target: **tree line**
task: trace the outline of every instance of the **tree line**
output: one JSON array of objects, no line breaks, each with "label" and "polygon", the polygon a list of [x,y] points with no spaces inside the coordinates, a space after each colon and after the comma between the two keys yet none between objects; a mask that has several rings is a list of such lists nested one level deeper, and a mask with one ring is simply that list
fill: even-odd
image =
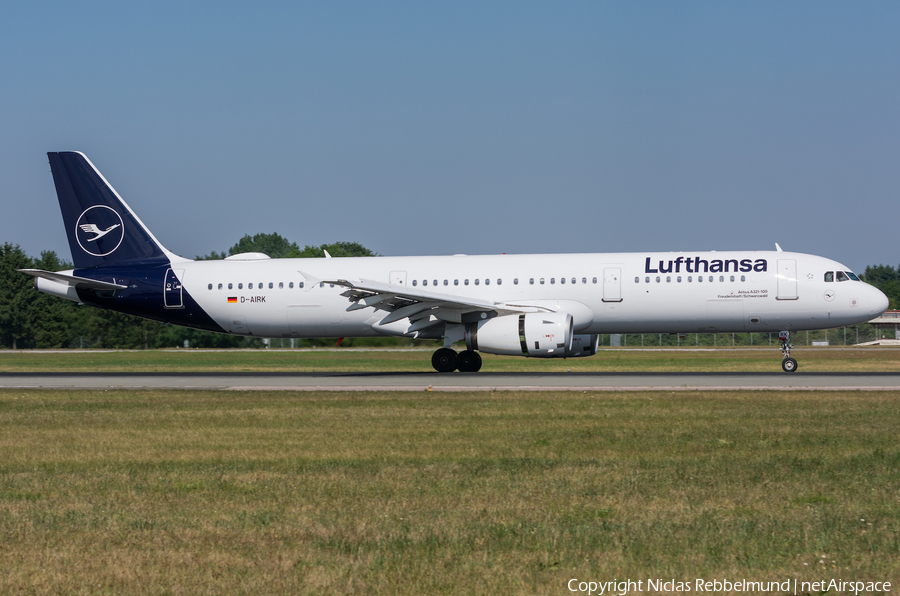
[{"label": "tree line", "polygon": [[[227,335],[174,326],[97,308],[78,305],[74,302],[38,292],[33,286],[35,278],[18,272],[18,269],[32,268],[53,271],[72,269],[72,264],[58,257],[54,251],[43,251],[39,258],[28,257],[17,244],[4,243],[0,248],[0,348],[11,349],[35,348],[40,349],[75,348],[136,349],[181,347],[187,339],[191,347],[210,348],[263,347],[263,339]],[[327,252],[333,257],[378,256],[373,252],[355,241],[301,247],[276,233],[261,234],[246,235],[226,251],[195,257],[199,260],[223,259],[231,255],[247,252],[262,252],[274,258],[321,258]],[[900,266],[875,265],[866,267],[861,279],[879,288],[888,296],[892,311],[900,306]],[[408,340],[393,338],[361,340],[345,340],[342,345],[391,345]],[[625,339],[632,346],[636,340],[669,345],[684,341],[676,337],[662,336],[652,339],[630,335]],[[738,344],[752,343],[754,339],[747,334],[736,334]],[[306,345],[332,344],[334,340],[303,340]],[[706,338],[710,344],[721,340]]]}]

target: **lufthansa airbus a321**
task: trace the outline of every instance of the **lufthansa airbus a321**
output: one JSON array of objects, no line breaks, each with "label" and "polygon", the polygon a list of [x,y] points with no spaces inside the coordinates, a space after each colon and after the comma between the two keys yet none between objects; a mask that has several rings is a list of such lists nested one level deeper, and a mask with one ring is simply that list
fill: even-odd
[{"label": "lufthansa airbus a321", "polygon": [[[48,154],[75,269],[59,272],[31,270],[37,290],[71,300],[163,322],[223,333],[271,338],[350,337],[390,336],[442,340],[431,361],[438,372],[476,372],[482,367],[479,352],[539,358],[587,357],[596,354],[600,333],[780,332],[783,371],[795,372],[798,363],[790,356],[792,332],[860,324],[881,314],[889,305],[885,295],[836,261],[813,255],[778,251],[561,254],[290,259],[272,259],[260,253],[237,254],[219,261],[195,261],[177,256],[164,248],[82,152],[53,152]],[[466,349],[457,353],[451,346],[464,339]]]}]

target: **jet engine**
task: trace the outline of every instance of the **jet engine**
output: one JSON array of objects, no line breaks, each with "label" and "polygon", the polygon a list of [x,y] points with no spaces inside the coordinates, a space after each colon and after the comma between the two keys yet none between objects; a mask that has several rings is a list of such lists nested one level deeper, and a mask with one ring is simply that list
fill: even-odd
[{"label": "jet engine", "polygon": [[589,335],[574,335],[573,337],[571,349],[566,353],[564,357],[583,357],[592,356],[597,353],[599,342],[599,334],[591,334]]},{"label": "jet engine", "polygon": [[508,315],[468,324],[466,328],[466,344],[468,349],[481,351],[486,353],[547,358],[572,356],[573,338],[573,317],[566,313],[528,313],[517,315]]}]

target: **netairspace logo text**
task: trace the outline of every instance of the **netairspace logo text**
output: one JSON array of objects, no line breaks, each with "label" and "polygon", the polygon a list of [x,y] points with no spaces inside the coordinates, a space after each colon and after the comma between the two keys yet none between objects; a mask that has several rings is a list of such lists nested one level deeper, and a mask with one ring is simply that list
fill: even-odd
[{"label": "netairspace logo text", "polygon": [[658,593],[680,593],[695,592],[700,593],[739,592],[797,594],[812,592],[829,592],[853,594],[874,593],[889,593],[892,586],[890,582],[863,581],[853,581],[838,579],[811,581],[801,581],[790,579],[782,582],[718,579],[710,580],[700,579],[688,580],[662,579],[632,580],[590,581],[573,578],[566,583],[569,591],[588,595],[605,596],[625,596],[631,593],[653,592]]}]

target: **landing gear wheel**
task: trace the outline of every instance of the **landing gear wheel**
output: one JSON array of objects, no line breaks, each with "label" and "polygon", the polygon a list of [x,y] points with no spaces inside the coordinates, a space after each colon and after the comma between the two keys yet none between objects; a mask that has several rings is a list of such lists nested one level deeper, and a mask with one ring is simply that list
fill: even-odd
[{"label": "landing gear wheel", "polygon": [[457,353],[453,350],[448,348],[442,348],[435,351],[432,357],[432,364],[435,370],[440,373],[447,372],[453,372],[457,367],[459,360]]},{"label": "landing gear wheel", "polygon": [[796,371],[797,367],[797,361],[791,357],[790,353],[793,346],[790,344],[791,332],[786,330],[779,332],[779,340],[781,344],[781,349],[783,356],[782,367],[785,372],[791,373]]},{"label": "landing gear wheel", "polygon": [[458,358],[458,368],[460,372],[478,372],[482,365],[482,358],[477,352],[470,350],[466,350],[459,353]]}]

